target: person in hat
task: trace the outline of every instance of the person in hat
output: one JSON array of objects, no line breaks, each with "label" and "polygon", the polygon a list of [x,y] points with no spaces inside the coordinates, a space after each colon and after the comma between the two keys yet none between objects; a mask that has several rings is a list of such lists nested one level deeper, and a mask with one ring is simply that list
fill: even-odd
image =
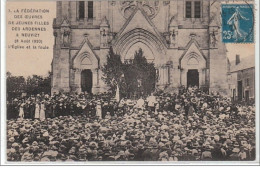
[{"label": "person in hat", "polygon": [[52,116],[53,109],[52,111],[53,108],[52,105],[50,101],[47,101],[46,104],[46,112],[45,110],[46,114],[46,118],[51,118]]},{"label": "person in hat", "polygon": [[28,98],[25,102],[24,109],[24,118],[26,119],[30,119],[30,104],[31,102]]},{"label": "person in hat", "polygon": [[96,116],[96,107],[95,103],[91,101],[90,103],[89,101],[89,116],[93,117],[92,118]]},{"label": "person in hat", "polygon": [[228,160],[231,161],[235,161],[239,160],[239,155],[240,149],[238,148],[234,148],[232,151],[232,155],[231,153]]},{"label": "person in hat", "polygon": [[7,107],[6,114],[7,116],[7,120],[9,120],[13,118],[13,115],[14,105],[11,101],[11,104],[8,100],[6,101]]},{"label": "person in hat", "polygon": [[108,103],[106,100],[102,106],[102,118],[104,119],[107,114],[109,106],[108,107]]},{"label": "person in hat", "polygon": [[169,161],[178,161],[178,156],[177,152],[173,151],[172,151],[169,158]]},{"label": "person in hat", "polygon": [[21,102],[19,106],[19,116],[20,118],[24,118],[24,111],[25,103],[23,102]]},{"label": "person in hat", "polygon": [[216,143],[214,149],[212,151],[212,157],[214,161],[221,161],[225,160],[225,158],[226,154],[224,149],[222,148],[222,144],[220,143]]},{"label": "person in hat", "polygon": [[148,104],[148,110],[154,112],[155,110],[155,104],[157,103],[156,98],[152,92],[151,95],[149,97],[148,96],[146,100]]},{"label": "person in hat", "polygon": [[205,150],[203,153],[202,151],[201,160],[206,161],[211,161],[212,159],[211,149],[209,145],[208,144],[205,148]]},{"label": "person in hat", "polygon": [[238,155],[240,161],[241,160],[242,161],[247,160],[247,155],[244,147],[242,147]]},{"label": "person in hat", "polygon": [[148,147],[143,153],[142,157],[144,161],[151,161],[158,160],[159,158],[160,150],[159,152],[158,147],[156,143],[154,142],[150,142],[149,144],[148,142]]},{"label": "person in hat", "polygon": [[122,161],[126,160],[126,156],[124,151],[119,151],[115,157],[115,160],[118,161]]},{"label": "person in hat", "polygon": [[31,101],[29,104],[29,109],[28,107],[29,111],[29,117],[28,118],[33,120],[35,116],[35,105],[34,101]]},{"label": "person in hat", "polygon": [[102,119],[102,108],[100,100],[98,102],[97,100],[96,109],[96,117],[98,117],[98,119]]},{"label": "person in hat", "polygon": [[143,110],[144,108],[145,101],[144,100],[142,96],[140,96],[140,97],[137,101],[134,107],[140,110]]}]

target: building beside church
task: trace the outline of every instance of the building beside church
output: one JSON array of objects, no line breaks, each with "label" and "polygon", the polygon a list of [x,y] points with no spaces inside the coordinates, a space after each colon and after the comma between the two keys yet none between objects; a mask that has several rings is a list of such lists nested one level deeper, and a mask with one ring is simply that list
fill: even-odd
[{"label": "building beside church", "polygon": [[244,57],[240,58],[240,55],[236,55],[236,59],[235,60],[230,62],[230,68],[229,72],[228,79],[230,94],[231,98],[235,101],[241,101],[243,100],[248,102],[250,100],[254,100],[255,98],[255,56],[253,55],[246,57]]},{"label": "building beside church", "polygon": [[144,51],[145,56],[149,62],[153,62],[158,73],[158,80],[155,87],[169,91],[175,91],[180,85],[189,86],[197,85],[201,88],[209,88],[209,91],[218,91],[227,95],[228,91],[227,77],[228,63],[226,55],[226,48],[221,39],[221,15],[220,17],[221,4],[219,1],[211,0],[173,0],[171,1],[58,1],[57,6],[56,17],[53,22],[53,26],[55,41],[52,65],[52,92],[62,91],[67,92],[73,91],[78,92],[85,91],[94,93],[103,92],[108,89],[102,80],[102,75],[101,68],[106,62],[108,51],[111,45],[115,52],[121,56],[123,62],[133,58],[134,52],[140,48]]}]

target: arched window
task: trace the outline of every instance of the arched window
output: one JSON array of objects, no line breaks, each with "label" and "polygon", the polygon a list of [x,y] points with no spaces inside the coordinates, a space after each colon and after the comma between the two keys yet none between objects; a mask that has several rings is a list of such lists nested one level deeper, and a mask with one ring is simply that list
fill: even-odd
[{"label": "arched window", "polygon": [[85,2],[83,1],[79,1],[79,19],[84,19],[85,17]]},{"label": "arched window", "polygon": [[195,0],[189,0],[185,2],[185,17],[188,18],[201,18],[201,1],[199,0],[195,1],[197,0],[193,1]]},{"label": "arched window", "polygon": [[199,1],[195,1],[194,4],[194,17],[197,18],[201,18],[201,2]]},{"label": "arched window", "polygon": [[186,18],[191,18],[192,16],[192,2],[190,1],[186,1]]},{"label": "arched window", "polygon": [[94,11],[93,8],[94,8],[93,5],[93,1],[88,1],[88,19],[93,19],[93,15],[94,17],[93,12]]}]

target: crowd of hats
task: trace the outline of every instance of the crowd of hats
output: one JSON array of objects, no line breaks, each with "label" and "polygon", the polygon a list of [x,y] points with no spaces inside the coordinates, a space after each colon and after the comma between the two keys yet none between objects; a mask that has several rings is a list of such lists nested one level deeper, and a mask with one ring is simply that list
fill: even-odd
[{"label": "crowd of hats", "polygon": [[52,118],[60,116],[89,114],[95,115],[96,105],[102,102],[102,104],[111,109],[115,103],[115,99],[111,99],[110,93],[104,93],[97,95],[92,95],[84,93],[75,93],[71,94],[67,93],[55,93],[51,96],[47,94],[42,93],[40,94],[27,96],[25,97],[15,98],[7,102],[7,119],[15,119],[19,117],[22,109],[23,118],[28,119],[32,119],[36,118],[36,105],[38,105],[38,111],[41,110],[42,103],[44,106],[44,118]]},{"label": "crowd of hats", "polygon": [[[83,114],[77,115],[60,115],[43,120],[33,119],[14,118],[7,120],[7,161],[40,161],[45,162],[60,161],[178,161],[223,160],[255,160],[255,105],[234,104],[229,100],[217,94],[206,94],[198,90],[193,90],[178,94],[161,94],[156,96],[159,107],[154,111],[150,111],[146,105],[144,109],[136,108],[132,105],[125,104],[116,108],[113,116],[110,115],[103,118]],[[195,109],[190,114],[191,107]]]}]

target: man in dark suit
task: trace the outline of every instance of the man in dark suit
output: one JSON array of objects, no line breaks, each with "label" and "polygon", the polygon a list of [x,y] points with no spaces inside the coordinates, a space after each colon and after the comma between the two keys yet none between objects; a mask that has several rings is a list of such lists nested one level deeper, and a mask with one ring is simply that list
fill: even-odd
[{"label": "man in dark suit", "polygon": [[159,158],[159,151],[157,147],[157,144],[155,143],[151,143],[147,144],[149,145],[147,149],[143,152],[143,157],[144,161],[157,161]]},{"label": "man in dark suit", "polygon": [[28,103],[25,103],[24,108],[24,117],[25,119],[29,119],[30,117],[30,102],[26,102]]},{"label": "man in dark suit", "polygon": [[29,118],[32,119],[34,119],[35,113],[35,103],[33,102],[31,102],[29,106],[29,110],[30,110],[29,114],[30,114]]}]

